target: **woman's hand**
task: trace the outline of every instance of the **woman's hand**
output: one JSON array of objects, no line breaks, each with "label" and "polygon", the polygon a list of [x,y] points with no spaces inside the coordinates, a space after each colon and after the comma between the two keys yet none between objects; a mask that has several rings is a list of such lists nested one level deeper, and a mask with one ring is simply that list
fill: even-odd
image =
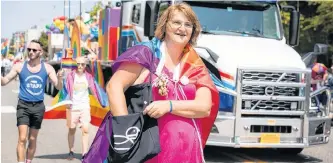
[{"label": "woman's hand", "polygon": [[169,101],[155,101],[153,102],[147,106],[143,112],[144,116],[146,114],[150,116],[151,117],[156,119],[161,117],[170,111],[170,105]]}]

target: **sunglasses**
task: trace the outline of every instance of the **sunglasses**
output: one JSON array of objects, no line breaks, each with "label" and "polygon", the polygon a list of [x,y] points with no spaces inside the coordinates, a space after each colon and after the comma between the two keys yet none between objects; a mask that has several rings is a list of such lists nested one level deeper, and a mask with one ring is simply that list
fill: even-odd
[{"label": "sunglasses", "polygon": [[85,66],[87,64],[83,63],[77,63],[77,66]]},{"label": "sunglasses", "polygon": [[27,51],[30,52],[32,50],[35,54],[35,52],[40,51],[38,49],[28,48],[27,47]]}]

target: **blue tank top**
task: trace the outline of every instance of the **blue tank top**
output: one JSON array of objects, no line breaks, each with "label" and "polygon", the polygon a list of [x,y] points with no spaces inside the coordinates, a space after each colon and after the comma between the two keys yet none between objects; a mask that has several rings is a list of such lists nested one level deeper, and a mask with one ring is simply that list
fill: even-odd
[{"label": "blue tank top", "polygon": [[30,72],[27,67],[27,62],[24,62],[24,64],[22,70],[19,74],[20,86],[19,95],[19,99],[29,102],[33,102],[42,101],[44,100],[44,96],[45,86],[47,81],[48,75],[45,66],[44,62],[41,62],[41,68],[39,72],[35,73]]}]

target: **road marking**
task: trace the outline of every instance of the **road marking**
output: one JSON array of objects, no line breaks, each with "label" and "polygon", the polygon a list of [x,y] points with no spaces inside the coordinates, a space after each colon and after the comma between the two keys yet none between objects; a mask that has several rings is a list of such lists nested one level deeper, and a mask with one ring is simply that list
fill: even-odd
[{"label": "road marking", "polygon": [[16,113],[16,108],[13,106],[1,106],[1,113]]}]

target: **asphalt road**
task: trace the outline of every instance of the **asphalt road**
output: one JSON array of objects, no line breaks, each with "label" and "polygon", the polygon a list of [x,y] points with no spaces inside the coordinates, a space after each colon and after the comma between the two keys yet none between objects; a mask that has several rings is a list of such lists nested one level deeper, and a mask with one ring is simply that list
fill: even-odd
[{"label": "asphalt road", "polygon": [[[328,144],[305,149],[302,153],[296,156],[292,156],[282,155],[275,150],[267,149],[238,149],[214,147],[206,147],[205,151],[206,163],[235,162],[312,162],[333,163],[333,136],[331,135],[330,141]],[[67,138],[67,130],[64,120],[44,120],[39,136],[38,135],[37,149],[33,163],[61,163],[74,162],[72,163],[80,162],[79,159],[81,155],[81,136],[78,129],[76,133],[75,150],[77,159],[70,161],[65,159],[68,153]],[[16,108],[18,92],[18,83],[14,81],[8,85],[1,88],[1,163],[16,163],[16,147],[18,135],[16,124]],[[96,133],[97,129],[96,127],[90,127],[90,143],[91,143]],[[52,98],[48,96],[45,96],[45,105],[49,106]]]}]

